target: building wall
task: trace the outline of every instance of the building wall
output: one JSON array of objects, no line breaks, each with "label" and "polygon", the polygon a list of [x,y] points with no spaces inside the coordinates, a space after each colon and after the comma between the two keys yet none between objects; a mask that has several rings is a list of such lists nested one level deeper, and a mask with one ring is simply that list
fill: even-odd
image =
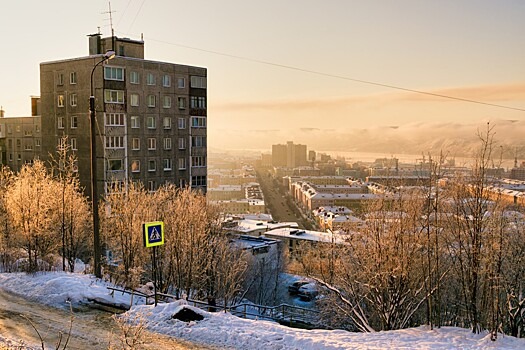
[{"label": "building wall", "polygon": [[[143,182],[147,189],[154,190],[166,182],[182,186],[190,185],[205,191],[207,171],[207,100],[206,78],[207,72],[204,68],[153,61],[143,60],[143,41],[117,40],[116,57],[99,65],[93,73],[93,82],[97,127],[97,177],[99,192],[103,192],[106,185],[112,181],[130,180]],[[97,55],[75,59],[40,63],[41,76],[42,146],[43,158],[55,149],[61,136],[68,135],[70,139],[75,139],[81,185],[90,193],[90,137],[89,100],[91,84],[90,76],[93,68],[103,57]],[[105,100],[105,93],[115,96],[117,104]],[[112,42],[107,38],[103,38],[103,51]],[[126,56],[118,56],[121,45]],[[106,67],[111,76],[104,76]]]},{"label": "building wall", "polygon": [[6,165],[13,171],[18,172],[24,164],[33,162],[35,158],[39,158],[41,151],[41,144],[42,140],[41,129],[41,118],[38,116],[30,117],[14,117],[0,118],[0,149],[1,164]]},{"label": "building wall", "polygon": [[275,167],[286,167],[287,165],[287,146],[285,145],[280,144],[276,145],[272,145],[272,165]]}]

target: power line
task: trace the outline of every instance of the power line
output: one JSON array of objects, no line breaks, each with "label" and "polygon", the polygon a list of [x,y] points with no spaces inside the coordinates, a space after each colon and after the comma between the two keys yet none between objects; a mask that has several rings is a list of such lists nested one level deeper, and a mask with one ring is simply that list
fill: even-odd
[{"label": "power line", "polygon": [[140,13],[145,1],[146,0],[143,0],[133,20],[129,28],[130,28],[130,31],[135,22],[139,14]]},{"label": "power line", "polygon": [[340,75],[333,74],[282,64],[235,55],[211,50],[204,49],[155,39],[147,39],[152,41],[165,44],[184,48],[213,54],[221,56],[233,58],[250,62],[282,68],[301,72],[350,81],[365,84],[377,86],[408,92],[447,99],[483,105],[500,108],[525,112],[525,109],[521,108],[491,103],[448,95],[440,94],[388,84],[381,83],[360,79],[353,78]]}]

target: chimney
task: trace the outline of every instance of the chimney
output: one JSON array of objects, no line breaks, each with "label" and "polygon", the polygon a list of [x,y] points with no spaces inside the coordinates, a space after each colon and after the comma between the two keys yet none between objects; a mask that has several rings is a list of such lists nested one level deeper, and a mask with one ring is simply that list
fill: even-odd
[{"label": "chimney", "polygon": [[95,33],[97,34],[92,34],[88,35],[89,39],[89,55],[95,55],[100,54],[102,53],[101,44],[101,33]]},{"label": "chimney", "polygon": [[0,118],[4,118],[5,112],[1,106],[0,109]]}]

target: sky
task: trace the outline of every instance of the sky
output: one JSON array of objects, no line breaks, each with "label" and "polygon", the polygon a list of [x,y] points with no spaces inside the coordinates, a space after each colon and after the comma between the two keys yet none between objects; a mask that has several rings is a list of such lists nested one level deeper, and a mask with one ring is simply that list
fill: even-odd
[{"label": "sky", "polygon": [[[138,39],[144,34],[146,59],[201,66],[208,68],[208,148],[270,149],[272,143],[310,143],[319,149],[330,148],[334,133],[343,138],[360,130],[375,130],[375,138],[380,137],[385,126],[413,132],[414,126],[431,131],[436,124],[445,129],[463,126],[472,134],[486,121],[520,121],[513,128],[525,128],[525,111],[515,110],[440,98],[376,85],[380,84],[447,95],[525,110],[525,20],[525,2],[518,0],[373,1],[331,0],[247,1],[243,0],[203,1],[141,0],[112,0],[111,5],[113,27],[117,36]],[[39,62],[85,56],[88,51],[87,35],[99,31],[110,36],[109,2],[100,0],[60,0],[38,1],[20,0],[0,3],[3,50],[0,67],[0,104],[9,116],[30,115],[30,95],[39,95]]]},{"label": "sky", "polygon": [[[444,327],[432,330],[425,326],[400,330],[365,333],[358,333],[339,330],[306,330],[282,326],[277,323],[258,319],[245,319],[221,312],[211,313],[190,306],[183,300],[157,305],[144,305],[144,299],[135,295],[133,307],[122,316],[131,321],[139,320],[151,332],[223,349],[250,349],[313,350],[324,349],[328,350],[345,349],[363,350],[368,349],[425,349],[434,350],[473,349],[511,350],[524,348],[525,340],[499,334],[496,341],[490,341],[490,335],[486,330],[474,335],[468,328]],[[75,307],[82,303],[87,304],[89,299],[116,305],[129,304],[129,296],[119,292],[113,294],[105,287],[109,284],[96,279],[92,275],[55,272],[37,274],[13,273],[0,273],[0,284],[4,290],[20,295],[32,301],[63,309],[68,307],[68,300]],[[13,327],[6,327],[0,321],[0,329],[4,330],[0,336],[0,345],[7,344],[14,346],[20,344],[21,332],[13,331]],[[171,318],[184,308],[189,309],[203,316],[204,320],[185,322]],[[83,332],[82,318],[77,313],[74,325],[73,337],[88,338]],[[91,344],[104,343],[105,338],[101,334],[98,339],[92,340]],[[39,348],[39,344],[33,344],[27,339],[21,339],[27,344]]]}]

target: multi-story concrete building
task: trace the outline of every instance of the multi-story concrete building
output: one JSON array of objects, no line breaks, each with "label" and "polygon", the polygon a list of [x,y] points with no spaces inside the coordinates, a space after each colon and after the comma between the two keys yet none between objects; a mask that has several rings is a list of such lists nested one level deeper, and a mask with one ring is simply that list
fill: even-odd
[{"label": "multi-story concrete building", "polygon": [[272,145],[272,165],[276,167],[286,167],[287,165],[287,145],[278,144],[276,145]]},{"label": "multi-story concrete building", "polygon": [[[113,37],[103,38],[99,33],[89,37],[89,56],[42,63],[40,67],[42,134],[42,158],[55,151],[63,135],[67,135],[72,150],[77,154],[80,182],[90,194],[90,130],[89,99],[92,89],[95,97],[97,154],[97,179],[99,192],[103,192],[110,184],[123,182],[127,180],[143,182],[147,189],[154,190],[164,183],[171,183],[206,190],[207,162],[207,72],[206,68],[154,61],[144,59],[144,41]],[[95,67],[109,50],[114,51],[117,56]]]},{"label": "multi-story concrete building", "polygon": [[272,165],[275,167],[283,167],[292,168],[309,165],[309,163],[307,160],[307,145],[295,144],[291,141],[288,141],[286,145],[279,144],[275,145],[272,145]]},{"label": "multi-story concrete building", "polygon": [[8,166],[12,171],[19,172],[24,164],[31,164],[35,158],[39,158],[41,153],[41,145],[42,141],[41,132],[41,119],[38,106],[40,105],[38,97],[31,97],[32,107],[32,116],[22,117],[4,117],[4,111],[0,109],[0,164]]}]

